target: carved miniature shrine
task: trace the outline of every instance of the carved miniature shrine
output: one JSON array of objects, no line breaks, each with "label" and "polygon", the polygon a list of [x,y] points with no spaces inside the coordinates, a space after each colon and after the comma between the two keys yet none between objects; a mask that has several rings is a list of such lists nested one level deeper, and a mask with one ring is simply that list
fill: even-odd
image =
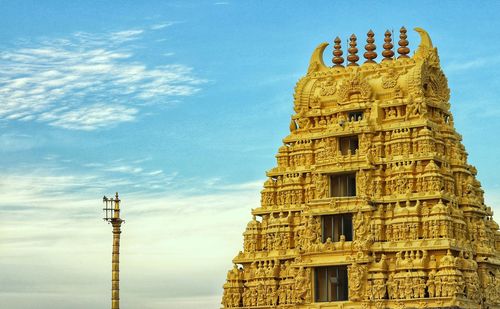
[{"label": "carved miniature shrine", "polygon": [[491,209],[484,204],[483,193],[474,167],[467,163],[467,153],[454,126],[449,104],[450,92],[445,75],[441,69],[437,50],[424,30],[416,28],[421,38],[421,43],[411,58],[405,28],[401,28],[397,50],[393,45],[390,31],[385,32],[381,62],[374,62],[377,56],[373,31],[368,32],[364,64],[359,61],[356,36],[351,35],[345,64],[340,38],[334,39],[332,67],[326,66],[322,58],[327,43],[320,44],[313,53],[307,74],[296,84],[290,131],[277,155],[277,166],[267,172],[260,207],[252,210],[253,219],[248,223],[244,236],[244,249],[233,260],[234,268],[228,272],[222,302],[223,308],[424,308],[429,307],[500,308],[500,234]]}]

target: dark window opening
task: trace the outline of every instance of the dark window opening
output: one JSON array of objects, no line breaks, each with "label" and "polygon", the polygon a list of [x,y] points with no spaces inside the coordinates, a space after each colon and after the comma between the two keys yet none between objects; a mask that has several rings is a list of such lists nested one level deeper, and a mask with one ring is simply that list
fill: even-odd
[{"label": "dark window opening", "polygon": [[330,197],[343,197],[356,196],[356,173],[350,173],[346,174],[330,175]]},{"label": "dark window opening", "polygon": [[342,155],[355,154],[359,147],[359,145],[358,136],[348,136],[346,137],[340,137],[339,140],[339,149]]},{"label": "dark window opening", "polygon": [[363,112],[361,111],[353,111],[348,113],[348,120],[352,122],[353,121],[359,121],[363,119]]},{"label": "dark window opening", "polygon": [[332,266],[330,267],[321,267],[315,268],[315,301],[320,302],[343,301],[348,300],[348,285],[347,266]]},{"label": "dark window opening", "polygon": [[329,237],[332,242],[336,242],[340,241],[341,235],[345,235],[345,241],[352,241],[353,235],[352,218],[352,214],[343,214],[322,216],[322,242],[325,243]]}]

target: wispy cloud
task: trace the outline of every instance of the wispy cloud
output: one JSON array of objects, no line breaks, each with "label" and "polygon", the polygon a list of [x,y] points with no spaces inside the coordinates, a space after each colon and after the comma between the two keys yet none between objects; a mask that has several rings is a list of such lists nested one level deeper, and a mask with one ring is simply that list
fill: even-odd
[{"label": "wispy cloud", "polygon": [[[244,183],[245,187],[241,187],[228,184],[219,177],[203,178],[182,176],[176,170],[166,170],[160,166],[151,166],[149,157],[134,159],[119,158],[105,162],[93,162],[67,159],[63,156],[48,154],[40,161],[33,164],[23,164],[11,168],[7,167],[0,167],[0,193],[2,197],[0,204],[17,205],[24,205],[41,200],[57,201],[66,199],[68,195],[97,196],[117,190],[131,195],[156,196],[179,192],[193,196],[199,196],[211,192],[215,193],[244,190],[256,190],[261,187],[261,182]],[[22,138],[22,134],[12,136],[8,135],[5,139],[8,144],[12,143],[14,138]],[[0,135],[0,144],[3,139]],[[30,145],[21,147],[32,147]]]},{"label": "wispy cloud", "polygon": [[[191,67],[180,64],[147,65],[137,59],[137,45],[145,31],[141,28],[122,31],[97,34],[93,33],[79,32],[65,38],[45,39],[34,41],[25,41],[0,53],[0,119],[8,121],[34,121],[46,123],[52,126],[75,130],[95,130],[135,120],[145,106],[153,104],[167,104],[176,96],[189,96],[195,94],[204,81],[194,75]],[[167,27],[173,23],[162,23],[151,27],[157,29]]]},{"label": "wispy cloud", "polygon": [[158,30],[171,26],[175,24],[175,22],[163,22],[165,23],[161,23],[153,25],[149,28],[152,30]]},{"label": "wispy cloud", "polygon": [[[123,160],[117,160],[104,165],[87,163],[91,171],[85,174],[62,170],[55,171],[46,168],[14,173],[3,171],[0,180],[0,227],[2,238],[2,253],[0,257],[0,287],[0,297],[4,306],[13,309],[29,297],[26,307],[36,303],[42,308],[66,308],[71,295],[76,293],[80,296],[71,304],[75,308],[94,308],[95,299],[108,298],[111,236],[110,227],[101,222],[100,197],[103,193],[113,194],[113,186],[130,185],[129,181],[120,178],[119,173],[129,173],[135,175],[132,179],[138,182],[147,178],[169,177],[161,170],[136,170],[138,162]],[[258,186],[254,183],[237,184],[195,195],[190,190],[161,191],[154,195],[144,191],[128,191],[122,195],[122,213],[127,223],[123,226],[121,259],[122,271],[122,291],[127,303],[133,307],[162,308],[210,308],[219,304],[226,271],[231,268],[231,260],[241,247],[241,233],[251,217],[249,213],[259,202],[260,181]],[[172,177],[178,182],[187,182],[190,187],[210,186],[215,184]],[[198,278],[195,296],[192,292],[192,277]],[[203,252],[203,262],[199,260],[199,252]],[[174,282],[163,278],[180,278]]]},{"label": "wispy cloud", "polygon": [[139,35],[140,35],[145,31],[141,29],[131,29],[133,30],[129,30],[114,32],[112,32],[109,36],[110,39],[115,42],[120,43],[124,42],[138,39]]},{"label": "wispy cloud", "polygon": [[107,105],[102,103],[98,103],[87,106],[79,107],[72,110],[68,108],[61,108],[41,113],[38,119],[42,121],[48,121],[52,126],[56,126],[68,129],[81,130],[92,130],[113,125],[119,122],[133,121],[138,112],[137,108],[130,107],[119,105]]}]

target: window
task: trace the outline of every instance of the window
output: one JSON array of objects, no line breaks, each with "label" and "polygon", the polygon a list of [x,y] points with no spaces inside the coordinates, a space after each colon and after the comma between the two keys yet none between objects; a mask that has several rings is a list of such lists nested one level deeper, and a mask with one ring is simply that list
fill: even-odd
[{"label": "window", "polygon": [[321,267],[315,268],[315,302],[324,302],[339,301],[348,300],[348,285],[347,266],[333,266],[329,267]]},{"label": "window", "polygon": [[330,176],[330,197],[343,197],[356,196],[356,173],[348,173],[346,174],[338,174]]},{"label": "window", "polygon": [[339,149],[342,155],[355,154],[359,147],[358,136],[346,136],[348,137],[343,137],[339,138]]},{"label": "window", "polygon": [[346,241],[352,241],[353,234],[352,221],[352,214],[341,214],[337,215],[332,215],[322,216],[322,242],[325,243],[329,237],[332,242],[336,242],[340,241],[340,236],[344,235]]},{"label": "window", "polygon": [[363,119],[363,112],[361,111],[353,111],[348,113],[348,120],[352,122],[353,121],[359,121]]}]

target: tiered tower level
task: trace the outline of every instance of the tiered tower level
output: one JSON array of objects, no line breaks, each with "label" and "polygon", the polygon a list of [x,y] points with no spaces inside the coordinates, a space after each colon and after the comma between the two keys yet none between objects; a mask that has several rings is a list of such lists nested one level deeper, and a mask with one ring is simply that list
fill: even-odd
[{"label": "tiered tower level", "polygon": [[491,209],[484,204],[483,191],[476,177],[476,168],[467,163],[467,153],[455,128],[450,110],[450,92],[437,53],[428,34],[420,28],[415,29],[420,35],[422,41],[411,58],[405,29],[401,28],[396,56],[389,30],[385,34],[381,62],[374,62],[377,56],[373,31],[368,32],[364,63],[359,63],[356,37],[351,35],[345,65],[340,38],[334,40],[333,67],[324,65],[323,54],[327,43],[320,44],[313,53],[307,74],[296,84],[290,131],[277,155],[277,166],[267,172],[260,207],[252,210],[253,219],[248,223],[244,236],[244,249],[234,259],[234,269],[228,272],[222,302],[224,308],[438,308],[449,307],[472,308],[500,308],[500,234]]}]

